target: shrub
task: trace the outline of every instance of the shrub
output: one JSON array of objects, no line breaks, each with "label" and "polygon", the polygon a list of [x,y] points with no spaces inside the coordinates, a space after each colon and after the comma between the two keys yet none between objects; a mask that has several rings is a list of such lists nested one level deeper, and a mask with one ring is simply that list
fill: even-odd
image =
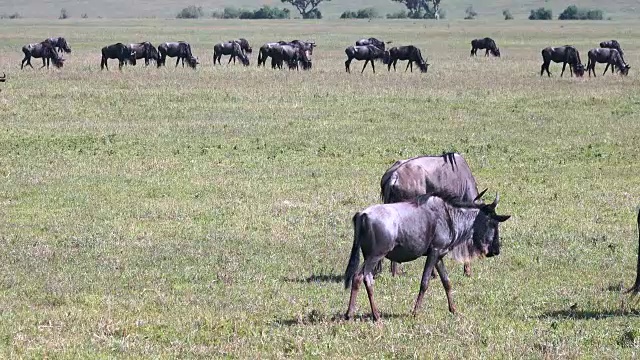
[{"label": "shrub", "polygon": [[559,20],[603,20],[604,16],[602,11],[597,9],[591,9],[579,8],[575,5],[571,5],[564,10],[558,17]]},{"label": "shrub", "polygon": [[368,8],[361,9],[356,12],[352,11],[347,11],[343,12],[340,18],[345,19],[364,19],[379,18],[380,16],[378,12],[375,8],[370,7]]},{"label": "shrub", "polygon": [[[248,19],[286,19],[290,18],[290,10],[285,8],[270,7],[265,5],[261,8],[257,10],[236,9],[232,8],[225,8],[224,12],[221,17],[227,19],[231,18]],[[221,15],[217,12],[214,12],[213,17],[218,17]]]},{"label": "shrub", "polygon": [[192,5],[182,9],[176,16],[176,18],[181,19],[196,19],[202,17],[204,14],[202,8],[203,7],[197,7],[194,5]]},{"label": "shrub", "polygon": [[470,6],[466,8],[465,11],[466,16],[463,18],[466,20],[470,20],[475,19],[476,15],[477,17],[477,11],[476,13],[472,6]]},{"label": "shrub", "polygon": [[17,12],[16,12],[12,14],[4,14],[0,15],[0,19],[17,19],[21,18],[21,15]]},{"label": "shrub", "polygon": [[322,15],[320,11],[316,8],[315,8],[306,13],[303,14],[303,19],[322,19]]},{"label": "shrub", "polygon": [[505,9],[502,13],[506,21],[507,20],[512,20],[514,19],[509,9]]},{"label": "shrub", "polygon": [[63,7],[60,11],[59,19],[65,19],[69,18],[69,15],[66,9],[64,8]]},{"label": "shrub", "polygon": [[529,20],[551,20],[552,18],[552,11],[549,9],[541,8],[536,9],[538,10],[531,10],[530,17],[529,15]]},{"label": "shrub", "polygon": [[408,14],[406,10],[401,10],[395,13],[387,14],[386,17],[388,19],[404,19],[408,18]]}]

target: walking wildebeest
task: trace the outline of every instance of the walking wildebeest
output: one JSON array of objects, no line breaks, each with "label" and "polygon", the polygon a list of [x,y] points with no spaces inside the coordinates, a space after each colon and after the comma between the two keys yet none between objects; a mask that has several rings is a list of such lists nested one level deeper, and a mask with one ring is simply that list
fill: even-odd
[{"label": "walking wildebeest", "polygon": [[165,65],[167,56],[170,57],[177,57],[176,68],[181,60],[183,68],[186,59],[188,66],[195,69],[197,64],[199,64],[197,58],[192,55],[190,44],[186,42],[180,41],[178,42],[167,42],[159,45],[158,50],[160,58],[157,63],[158,67]]},{"label": "walking wildebeest", "polygon": [[365,63],[362,69],[361,73],[363,73],[368,63],[370,62],[374,73],[375,73],[375,69],[374,60],[379,60],[386,64],[388,63],[389,59],[389,52],[381,49],[373,45],[366,45],[364,46],[350,46],[345,49],[345,52],[348,58],[345,62],[346,72],[350,73],[350,64],[353,59],[360,60],[365,60]]},{"label": "walking wildebeest", "polygon": [[416,62],[423,73],[426,73],[430,64],[426,63],[421,54],[421,50],[412,45],[408,45],[410,46],[394,47],[389,49],[389,53],[388,72],[393,64],[395,72],[398,60],[408,60],[407,68],[405,69],[405,73],[410,67],[412,73],[412,66],[413,62]]},{"label": "walking wildebeest", "polygon": [[239,42],[234,41],[232,42],[224,42],[214,45],[213,59],[213,63],[215,66],[216,60],[221,66],[220,60],[223,55],[230,55],[228,64],[230,64],[232,59],[235,64],[235,58],[238,57],[243,64],[243,65],[248,66],[250,61],[243,51]]},{"label": "walking wildebeest", "polygon": [[[385,204],[394,203],[413,200],[422,194],[433,192],[446,192],[457,197],[460,201],[469,202],[477,197],[478,193],[476,181],[466,160],[459,153],[445,153],[439,156],[422,156],[396,161],[383,175],[380,182],[381,192],[381,198]],[[451,255],[455,260],[464,264],[464,272],[465,276],[471,276],[470,262],[473,258],[473,251],[461,246],[452,250]],[[391,272],[394,277],[397,273],[397,263],[391,262]],[[382,272],[382,260],[376,268],[375,273]],[[432,188],[427,187],[430,184]]]},{"label": "walking wildebeest", "polygon": [[139,43],[135,43],[129,44],[127,46],[130,52],[135,52],[136,59],[144,59],[146,67],[149,65],[150,59],[157,62],[159,59],[159,55],[157,49],[149,42],[143,42]]},{"label": "walking wildebeest", "polygon": [[101,70],[105,68],[108,70],[108,59],[118,59],[119,63],[119,69],[121,70],[126,61],[130,62],[132,65],[136,65],[136,55],[135,51],[130,50],[125,44],[121,43],[114,44],[103,47],[101,51],[102,55],[101,62]]},{"label": "walking wildebeest", "polygon": [[489,53],[497,57],[500,57],[500,51],[493,39],[487,37],[480,39],[475,39],[470,42],[472,47],[471,52],[471,56],[477,55],[477,49],[486,49],[485,56],[489,56]]},{"label": "walking wildebeest", "polygon": [[33,68],[31,61],[32,57],[38,58],[42,58],[43,64],[41,68],[46,66],[48,69],[50,64],[50,60],[58,69],[62,67],[65,59],[59,56],[57,50],[48,41],[44,41],[40,43],[28,44],[22,47],[22,51],[25,55],[21,63],[21,69],[23,69],[24,65],[28,65]]},{"label": "walking wildebeest", "polygon": [[636,295],[640,293],[640,208],[638,211],[637,223],[638,231],[638,249],[637,268],[636,279],[633,287],[632,287],[625,292],[630,293],[634,295]]},{"label": "walking wildebeest", "polygon": [[71,53],[71,50],[65,38],[63,37],[53,37],[51,38],[45,39],[44,41],[49,43],[59,52]]},{"label": "walking wildebeest", "polygon": [[376,38],[371,37],[369,38],[357,40],[355,44],[357,46],[361,46],[372,45],[377,47],[382,50],[385,50],[385,44],[389,44],[393,42],[391,41],[387,41],[386,43]]},{"label": "walking wildebeest", "polygon": [[[427,257],[424,268],[419,292],[413,310],[414,316],[420,308],[435,266],[438,271],[446,293],[450,312],[455,314],[456,308],[452,300],[451,286],[443,260],[444,256],[456,246],[465,246],[480,256],[492,257],[500,254],[499,223],[509,219],[509,215],[497,215],[495,211],[499,198],[498,194],[492,204],[483,204],[478,198],[471,202],[460,202],[455,196],[444,193],[432,193],[423,195],[410,202],[373,205],[353,216],[354,236],[353,244],[345,274],[345,288],[351,287],[350,301],[344,318],[351,319],[354,313],[357,294],[363,279],[366,287],[374,322],[380,320],[380,313],[374,301],[373,286],[373,271],[377,263],[385,257],[395,262],[406,262],[415,260],[423,256]],[[365,261],[359,268],[361,250]]]},{"label": "walking wildebeest", "polygon": [[277,67],[281,70],[285,61],[288,65],[289,69],[294,69],[298,70],[300,64],[302,64],[303,70],[309,70],[311,67],[311,61],[308,56],[308,51],[303,47],[297,46],[294,44],[279,44],[273,48],[271,57],[272,59],[272,67]]},{"label": "walking wildebeest", "polygon": [[584,66],[581,62],[578,50],[574,47],[566,44],[565,46],[544,48],[541,52],[543,59],[543,63],[541,67],[540,76],[542,76],[545,70],[550,78],[551,75],[549,69],[551,61],[558,63],[562,62],[563,64],[561,75],[562,78],[567,64],[569,65],[571,77],[575,71],[577,76],[583,76],[584,72]]},{"label": "walking wildebeest", "polygon": [[[610,65],[615,65],[618,69],[621,75],[627,75],[630,68],[629,64],[626,64],[616,49],[602,48],[595,48],[588,51],[588,60],[587,69],[590,77],[592,72],[595,78],[596,77],[595,68],[596,63],[606,63],[607,65],[604,70],[603,75],[605,74]],[[613,74],[613,67],[612,72]]]}]

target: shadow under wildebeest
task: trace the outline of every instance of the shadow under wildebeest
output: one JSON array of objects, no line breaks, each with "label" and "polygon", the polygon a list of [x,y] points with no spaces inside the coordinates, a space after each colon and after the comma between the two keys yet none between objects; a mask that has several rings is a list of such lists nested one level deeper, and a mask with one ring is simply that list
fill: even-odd
[{"label": "shadow under wildebeest", "polygon": [[415,61],[422,73],[426,73],[430,64],[426,63],[426,62],[422,56],[420,49],[412,45],[397,47],[393,47],[389,49],[388,72],[393,64],[394,71],[396,71],[396,65],[399,60],[408,60],[408,63],[405,72],[410,68],[412,73],[413,68],[413,64]]},{"label": "shadow under wildebeest", "polygon": [[485,56],[489,56],[489,53],[496,57],[501,57],[500,51],[494,40],[490,38],[486,37],[481,39],[475,39],[470,42],[472,47],[471,52],[471,56],[477,56],[477,49],[486,49]]},{"label": "shadow under wildebeest", "polygon": [[[289,327],[294,326],[312,325],[324,323],[341,323],[346,321],[343,315],[338,313],[329,315],[322,314],[315,310],[313,310],[308,314],[294,318],[281,318],[274,320],[273,325],[278,326],[285,326]],[[411,315],[407,313],[400,314],[394,313],[383,313],[380,315],[386,319],[405,319],[410,317]],[[354,316],[349,320],[362,321],[370,321],[370,316],[366,314],[359,314]]]},{"label": "shadow under wildebeest", "polygon": [[381,49],[373,45],[367,45],[363,46],[350,46],[345,49],[345,53],[348,58],[345,63],[346,72],[350,73],[350,65],[353,59],[360,60],[365,60],[365,63],[362,69],[361,73],[363,73],[368,63],[370,62],[372,67],[373,73],[375,73],[375,68],[374,61],[381,61],[385,64],[387,64],[389,60],[389,52]]},{"label": "shadow under wildebeest", "polygon": [[592,72],[595,78],[596,76],[595,67],[597,63],[605,63],[607,64],[603,73],[603,77],[611,65],[611,72],[614,73],[614,64],[621,76],[622,75],[627,75],[630,68],[630,66],[624,62],[620,54],[616,49],[602,48],[595,48],[588,51],[588,61],[587,68],[590,77]]},{"label": "shadow under wildebeest", "polygon": [[575,71],[576,76],[582,77],[584,74],[584,66],[581,62],[578,50],[574,47],[569,45],[564,46],[556,47],[546,47],[541,52],[543,60],[543,63],[541,67],[540,76],[542,76],[545,70],[550,78],[551,74],[549,68],[551,62],[559,63],[563,63],[561,77],[562,77],[568,63],[571,75],[572,77]]}]

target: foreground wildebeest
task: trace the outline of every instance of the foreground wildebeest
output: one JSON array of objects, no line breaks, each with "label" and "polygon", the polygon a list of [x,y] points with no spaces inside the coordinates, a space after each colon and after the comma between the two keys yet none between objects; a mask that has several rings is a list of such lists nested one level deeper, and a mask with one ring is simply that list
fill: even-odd
[{"label": "foreground wildebeest", "polygon": [[40,43],[28,44],[22,47],[22,52],[24,53],[24,57],[21,63],[21,69],[23,69],[25,63],[33,68],[31,61],[32,57],[38,58],[42,58],[43,64],[41,68],[46,66],[48,69],[50,64],[50,60],[58,69],[62,67],[65,59],[59,56],[55,48],[48,41],[44,41]]},{"label": "foreground wildebeest", "polygon": [[272,63],[272,67],[282,69],[285,62],[288,64],[289,69],[297,69],[300,63],[305,71],[311,69],[311,61],[308,56],[308,50],[306,50],[302,47],[297,46],[293,44],[279,44],[273,48],[271,53]]},{"label": "foreground wildebeest", "polygon": [[44,41],[49,43],[59,52],[71,53],[71,49],[66,40],[64,37],[53,37],[51,38],[45,39]]},{"label": "foreground wildebeest", "polygon": [[638,211],[637,223],[638,231],[638,251],[636,280],[635,281],[634,286],[627,290],[626,292],[629,293],[636,295],[640,293],[640,208]]},{"label": "foreground wildebeest", "polygon": [[[602,48],[595,48],[588,51],[588,60],[587,69],[589,72],[589,77],[593,71],[594,78],[596,76],[595,67],[596,63],[606,63],[607,65],[604,70],[603,75],[605,74],[609,66],[615,65],[622,76],[623,75],[627,75],[630,68],[629,64],[626,64],[616,49]],[[612,68],[612,74],[613,72],[613,66]]]},{"label": "foreground wildebeest", "polygon": [[189,43],[182,41],[177,42],[167,42],[159,45],[158,50],[160,58],[157,62],[158,67],[165,65],[167,56],[170,57],[177,57],[176,68],[182,59],[183,68],[184,66],[185,59],[191,68],[195,69],[197,64],[199,64],[197,58],[192,55],[191,48]]},{"label": "foreground wildebeest", "polygon": [[397,47],[392,47],[389,51],[388,71],[390,71],[392,64],[395,72],[398,60],[408,60],[407,68],[405,69],[405,73],[410,67],[412,73],[412,66],[413,62],[417,62],[418,66],[423,73],[426,73],[430,64],[426,63],[421,54],[421,50],[412,45],[407,46]]},{"label": "foreground wildebeest", "polygon": [[151,60],[156,61],[156,63],[159,59],[159,55],[157,49],[149,42],[142,42],[140,43],[136,43],[128,44],[127,46],[130,52],[135,54],[135,59],[144,59],[146,67],[148,66]]},{"label": "foreground wildebeest", "polygon": [[235,41],[230,42],[222,42],[215,45],[214,44],[213,61],[214,66],[217,61],[221,66],[220,60],[223,55],[230,55],[228,65],[233,60],[235,64],[235,59],[237,56],[245,66],[249,66],[249,60],[242,49],[241,44]]},{"label": "foreground wildebeest", "polygon": [[[461,202],[454,196],[444,193],[424,194],[410,202],[373,205],[353,216],[354,240],[347,268],[345,272],[345,288],[351,287],[350,301],[344,318],[351,319],[354,313],[357,294],[363,279],[367,292],[374,322],[380,319],[380,313],[374,301],[373,286],[373,271],[377,263],[385,257],[395,262],[409,262],[426,255],[426,260],[419,292],[413,310],[414,316],[420,308],[435,266],[438,271],[446,293],[450,312],[455,313],[456,309],[452,299],[451,286],[442,257],[458,246],[466,246],[480,256],[492,257],[500,254],[499,223],[507,220],[510,216],[497,215],[495,211],[499,198],[497,194],[493,203],[487,205],[476,199],[472,202]],[[364,264],[359,268],[361,250],[364,258]]]},{"label": "foreground wildebeest", "polygon": [[477,49],[486,49],[485,56],[489,56],[489,53],[497,57],[500,57],[500,51],[493,39],[487,37],[480,39],[475,39],[470,42],[472,47],[471,52],[471,56],[477,55]]},{"label": "foreground wildebeest", "polygon": [[355,42],[356,46],[361,46],[372,45],[377,47],[382,50],[385,50],[385,44],[393,43],[390,41],[385,42],[387,43],[376,38],[370,37],[371,38],[361,39]]},{"label": "foreground wildebeest", "polygon": [[386,64],[388,63],[389,59],[389,52],[381,49],[373,45],[366,45],[364,46],[350,46],[345,49],[345,52],[348,58],[345,63],[346,72],[350,72],[350,64],[353,59],[360,60],[365,60],[365,63],[362,69],[361,74],[364,70],[370,61],[374,74],[375,70],[374,60],[379,60]]},{"label": "foreground wildebeest", "polygon": [[543,63],[541,67],[540,77],[542,76],[545,70],[550,78],[551,75],[549,69],[551,61],[558,63],[562,62],[563,64],[561,75],[562,78],[567,64],[569,64],[571,77],[575,71],[577,76],[583,76],[584,72],[584,66],[581,62],[578,50],[574,47],[566,44],[565,46],[544,48],[541,53],[543,58]]},{"label": "foreground wildebeest", "polygon": [[101,69],[106,68],[108,71],[108,59],[118,59],[119,63],[119,69],[121,70],[123,66],[127,61],[133,65],[136,65],[136,55],[135,51],[130,50],[128,46],[122,43],[118,43],[106,46],[101,49],[102,56],[101,61]]},{"label": "foreground wildebeest", "polygon": [[[275,50],[280,44],[276,42],[271,42],[273,43],[266,43],[261,46],[259,50],[257,61],[258,62],[258,66],[262,65],[265,66],[267,58],[272,57],[273,59],[273,54],[277,51]],[[272,62],[272,67],[273,65],[273,60]]]},{"label": "foreground wildebeest", "polygon": [[[422,156],[396,161],[383,175],[380,182],[381,192],[381,198],[385,204],[394,203],[413,200],[422,194],[434,192],[446,192],[464,202],[470,202],[478,196],[476,181],[466,160],[459,153],[445,153],[439,156]],[[470,262],[473,258],[474,252],[464,246],[454,248],[451,254],[454,259],[464,264],[464,275],[471,276]],[[392,261],[391,270],[393,277],[397,272],[397,264]],[[379,273],[382,268],[382,260],[377,267],[375,273]]]}]

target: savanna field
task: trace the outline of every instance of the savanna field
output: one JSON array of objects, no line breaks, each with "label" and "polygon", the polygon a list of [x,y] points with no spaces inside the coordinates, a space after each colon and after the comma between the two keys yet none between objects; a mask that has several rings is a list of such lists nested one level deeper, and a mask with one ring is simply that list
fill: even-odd
[{"label": "savanna field", "polygon": [[[636,19],[593,22],[472,21],[351,21],[79,20],[25,20],[0,20],[0,70],[9,76],[0,93],[0,352],[2,358],[223,358],[616,358],[636,357],[640,348],[640,303],[622,293],[635,279],[638,239],[635,222],[640,192],[640,29]],[[411,315],[425,260],[404,264],[405,274],[392,279],[387,267],[374,286],[383,321],[373,324],[365,291],[360,291],[355,321],[342,321],[349,295],[341,282],[353,240],[352,215],[379,200],[379,177],[397,159],[456,150],[467,159],[481,189],[500,193],[499,212],[513,217],[501,226],[502,252],[496,257],[472,262],[472,277],[463,277],[461,264],[447,260],[459,315],[450,315],[440,280],[432,281],[421,314]],[[539,77],[542,47],[575,44],[585,65],[588,50],[609,39],[620,40],[631,68],[628,77],[601,75],[605,65],[596,66],[597,78],[560,77],[561,64],[551,63],[552,77]],[[129,66],[118,72],[116,60],[110,60],[111,71],[100,71],[100,49],[109,43],[147,41],[155,44],[186,39],[201,63],[195,71],[168,60],[165,68]],[[431,65],[427,74],[404,72],[405,62],[389,74],[381,62],[359,74],[364,62],[353,61],[351,74],[344,73],[345,47],[369,35],[420,48]],[[291,39],[315,40],[312,71],[279,71],[256,67],[257,48],[264,42]],[[32,59],[35,69],[20,70],[21,46],[51,36],[65,36],[72,49],[62,70],[39,70],[41,59]],[[215,42],[246,37],[254,48],[250,66],[212,66],[212,49]],[[494,37],[503,57],[469,57],[471,38]]]}]

